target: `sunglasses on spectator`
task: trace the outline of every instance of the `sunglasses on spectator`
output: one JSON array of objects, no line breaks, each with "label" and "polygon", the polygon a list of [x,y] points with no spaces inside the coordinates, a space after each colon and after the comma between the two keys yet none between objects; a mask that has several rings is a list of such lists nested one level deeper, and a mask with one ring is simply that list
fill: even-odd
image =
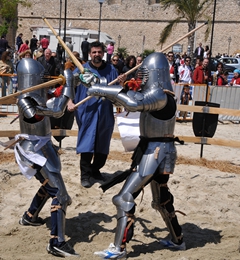
[{"label": "sunglasses on spectator", "polygon": [[118,59],[112,59],[112,61],[118,61]]},{"label": "sunglasses on spectator", "polygon": [[190,62],[190,60],[186,60],[186,62]]},{"label": "sunglasses on spectator", "polygon": [[168,55],[168,57],[173,57],[173,55]]}]

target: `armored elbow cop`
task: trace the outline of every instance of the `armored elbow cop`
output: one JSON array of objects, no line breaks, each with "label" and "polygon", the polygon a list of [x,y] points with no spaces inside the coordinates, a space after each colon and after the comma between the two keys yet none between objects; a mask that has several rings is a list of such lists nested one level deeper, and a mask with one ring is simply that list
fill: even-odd
[{"label": "armored elbow cop", "polygon": [[71,70],[69,69],[64,71],[64,76],[66,80],[66,81],[65,85],[63,89],[63,93],[62,94],[67,97],[73,99],[75,98],[74,83],[74,76]]},{"label": "armored elbow cop", "polygon": [[17,104],[19,109],[19,113],[23,115],[25,117],[29,119],[33,117],[36,113],[35,105],[33,99],[32,101],[31,97],[25,97],[27,98],[22,98],[18,99],[18,100]]}]

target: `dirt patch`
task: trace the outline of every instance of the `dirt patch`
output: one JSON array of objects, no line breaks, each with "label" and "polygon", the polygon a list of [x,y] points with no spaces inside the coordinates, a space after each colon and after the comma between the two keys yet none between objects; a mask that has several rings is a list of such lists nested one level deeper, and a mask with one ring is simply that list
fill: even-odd
[{"label": "dirt patch", "polygon": [[0,159],[1,157],[0,164],[16,161],[15,160],[15,156],[13,152],[12,153],[6,152],[0,152]]},{"label": "dirt patch", "polygon": [[[239,173],[240,171],[240,166],[236,165],[229,161],[214,160],[208,160],[204,158],[194,159],[190,158],[186,158],[183,156],[178,156],[177,160],[176,165],[183,164],[188,165],[192,165],[205,167],[211,169],[215,169],[224,172],[235,173]],[[124,153],[116,151],[111,151],[108,157],[109,160],[114,160],[126,162],[129,162],[129,167],[132,161],[131,159],[132,153]],[[15,161],[15,156],[13,152],[0,152],[0,157],[1,159],[0,164],[11,162]],[[64,153],[64,149],[63,151],[62,149],[60,153]]]}]

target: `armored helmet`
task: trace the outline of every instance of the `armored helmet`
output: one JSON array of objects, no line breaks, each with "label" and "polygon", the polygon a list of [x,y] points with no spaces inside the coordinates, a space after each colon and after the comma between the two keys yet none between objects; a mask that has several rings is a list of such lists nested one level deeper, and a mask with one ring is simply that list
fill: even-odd
[{"label": "armored helmet", "polygon": [[[43,83],[44,67],[37,61],[31,58],[22,58],[17,65],[17,72],[18,86],[18,90],[23,90],[36,85]],[[39,95],[43,97],[45,92],[44,89],[38,89],[40,90],[35,90],[34,93]]]},{"label": "armored helmet", "polygon": [[151,88],[158,87],[172,91],[173,91],[170,78],[169,69],[169,65],[167,60],[164,54],[160,52],[154,52],[145,58],[137,72],[137,78],[141,80],[142,81],[141,86],[141,88],[143,91]]}]

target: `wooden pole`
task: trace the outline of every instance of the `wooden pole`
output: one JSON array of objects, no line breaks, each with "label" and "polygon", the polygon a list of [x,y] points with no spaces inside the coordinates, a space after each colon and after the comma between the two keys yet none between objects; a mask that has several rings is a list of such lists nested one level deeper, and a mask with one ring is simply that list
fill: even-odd
[{"label": "wooden pole", "polygon": [[[163,52],[167,50],[169,48],[183,39],[187,37],[193,33],[197,30],[201,28],[209,22],[206,22],[202,24],[186,34],[177,40],[172,43],[161,50],[158,52]],[[87,101],[92,97],[94,96],[89,96],[87,97],[81,101],[75,104],[75,108],[81,105]],[[141,62],[140,64],[131,69],[125,73],[125,75],[129,75],[130,74],[139,68],[142,64]],[[118,81],[118,79],[116,79],[114,80],[107,85],[112,85]]]},{"label": "wooden pole", "polygon": [[17,76],[17,74],[5,73],[0,73],[0,77],[4,76],[11,77]]},{"label": "wooden pole", "polygon": [[50,81],[34,86],[17,92],[13,94],[8,95],[0,98],[0,104],[9,104],[8,100],[11,100],[11,103],[14,99],[16,102],[16,99],[19,95],[30,92],[43,88],[45,88],[49,87],[53,85],[60,84],[65,84],[65,78],[63,76],[56,79],[54,79]]},{"label": "wooden pole", "polygon": [[[17,74],[5,73],[0,73],[0,77],[6,76],[7,77],[12,77],[17,76]],[[58,76],[50,76],[44,75],[43,78],[46,79],[56,79],[60,77]]]},{"label": "wooden pole", "polygon": [[177,106],[177,110],[182,111],[189,112],[193,112],[209,114],[219,114],[223,115],[240,116],[240,110],[224,108],[211,107],[207,106],[191,106],[179,104]]},{"label": "wooden pole", "polygon": [[[227,139],[229,140],[217,138],[200,137],[190,136],[176,136],[181,140],[182,140],[187,143],[204,144],[214,145],[230,147],[236,148],[240,148],[240,142],[239,140],[235,140]],[[71,136],[75,136],[75,138],[78,134],[78,130],[55,129],[54,129],[52,129],[51,132],[53,136],[64,136],[68,137]],[[0,130],[0,137],[14,137],[15,135],[20,133],[20,130],[10,130],[8,131]],[[119,132],[113,132],[112,138],[119,139],[121,138]]]},{"label": "wooden pole", "polygon": [[84,68],[77,58],[76,58],[68,47],[65,43],[57,33],[54,29],[49,23],[45,17],[43,17],[44,22],[46,23],[56,37],[62,46],[66,51],[75,65],[78,67],[82,74],[84,73]]}]

